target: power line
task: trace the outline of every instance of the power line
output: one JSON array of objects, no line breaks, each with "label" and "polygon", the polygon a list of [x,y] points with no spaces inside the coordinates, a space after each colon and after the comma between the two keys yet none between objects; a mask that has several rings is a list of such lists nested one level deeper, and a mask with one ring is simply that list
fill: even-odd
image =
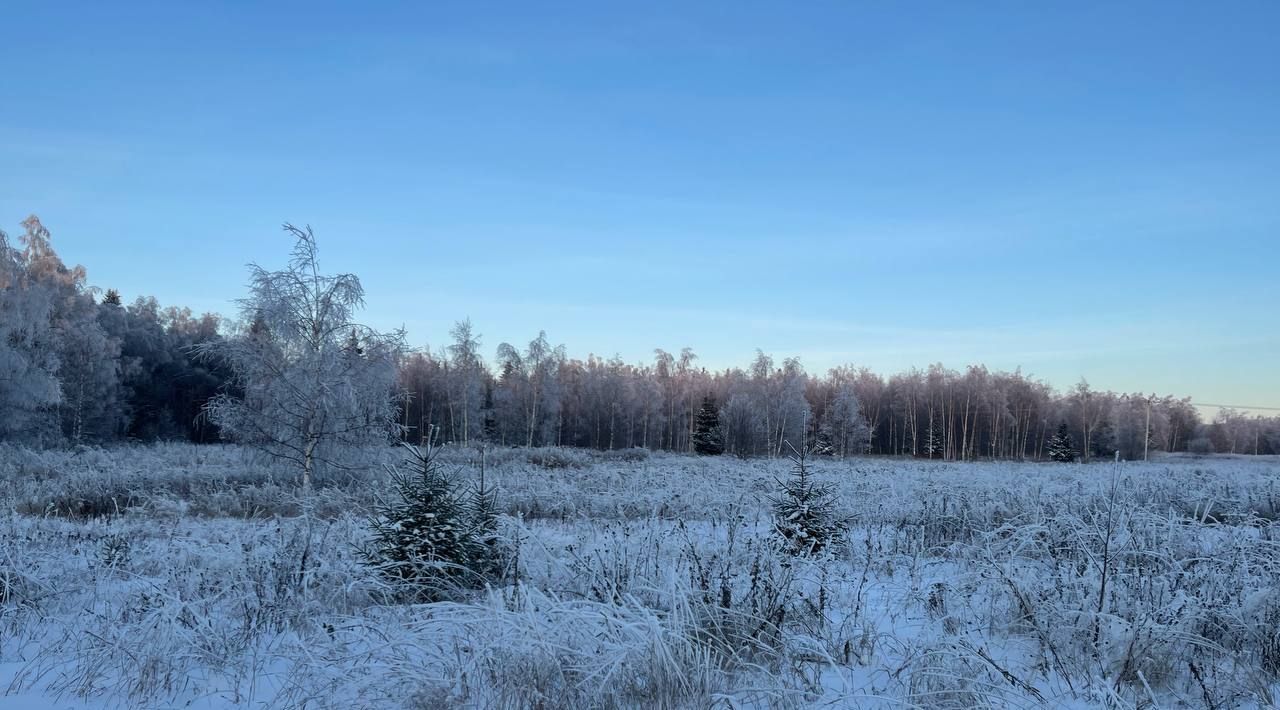
[{"label": "power line", "polygon": [[1239,405],[1223,404],[1196,402],[1192,402],[1193,406],[1212,407],[1251,410],[1280,411],[1280,407],[1257,406]]}]

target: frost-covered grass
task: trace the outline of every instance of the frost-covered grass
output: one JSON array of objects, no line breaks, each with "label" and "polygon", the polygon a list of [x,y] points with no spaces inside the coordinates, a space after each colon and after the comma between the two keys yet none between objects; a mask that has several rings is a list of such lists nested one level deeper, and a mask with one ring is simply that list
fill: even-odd
[{"label": "frost-covered grass", "polygon": [[[395,451],[369,451],[373,474],[324,480],[314,493],[316,515],[304,520],[295,479],[233,447],[168,446],[41,453],[0,448],[0,689],[23,707],[48,699],[113,707],[744,707],[1268,707],[1280,697],[1280,557],[1277,550],[1280,461],[1185,459],[1119,465],[959,464],[864,459],[816,462],[817,477],[836,484],[843,513],[855,520],[846,542],[815,559],[794,559],[772,544],[768,500],[788,462],[553,450],[501,450],[485,456],[486,480],[500,487],[504,534],[518,553],[489,589],[435,604],[405,606],[359,558],[369,509],[387,491],[382,465],[396,460]],[[448,451],[444,459],[464,476],[478,476],[479,455],[472,451]]]}]

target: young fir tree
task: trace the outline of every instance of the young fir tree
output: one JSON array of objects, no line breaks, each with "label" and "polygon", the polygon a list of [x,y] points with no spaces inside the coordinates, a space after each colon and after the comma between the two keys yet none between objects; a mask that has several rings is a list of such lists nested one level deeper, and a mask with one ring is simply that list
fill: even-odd
[{"label": "young fir tree", "polygon": [[1049,457],[1052,461],[1061,462],[1073,462],[1076,456],[1076,452],[1074,448],[1073,442],[1066,423],[1064,422],[1059,427],[1057,432],[1050,440],[1048,446]]},{"label": "young fir tree", "polygon": [[797,451],[793,448],[791,475],[785,480],[779,480],[780,493],[771,499],[774,516],[774,530],[791,553],[799,555],[813,554],[844,537],[849,521],[841,516],[836,511],[837,498],[833,484],[815,481],[808,467],[808,449]]},{"label": "young fir tree", "polygon": [[724,444],[719,422],[719,415],[717,406],[713,396],[707,395],[704,399],[695,421],[695,428],[693,436],[693,443],[695,452],[700,455],[721,455],[724,451]]},{"label": "young fir tree", "polygon": [[366,562],[413,601],[424,602],[442,599],[458,589],[477,588],[496,570],[501,556],[497,536],[496,492],[482,483],[468,492],[435,461],[435,451],[429,446],[425,454],[409,446],[418,469],[411,473],[395,473],[393,477],[396,499],[377,508],[371,524],[373,535],[371,546],[365,552]]}]

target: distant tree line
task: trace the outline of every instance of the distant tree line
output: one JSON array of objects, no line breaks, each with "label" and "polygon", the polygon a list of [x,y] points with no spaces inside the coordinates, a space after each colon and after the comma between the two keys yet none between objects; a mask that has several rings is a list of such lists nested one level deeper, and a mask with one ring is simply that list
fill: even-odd
[{"label": "distant tree line", "polygon": [[[367,426],[384,416],[375,401],[388,402],[401,438],[416,443],[433,431],[444,444],[629,448],[755,456],[784,456],[789,444],[836,456],[871,454],[957,460],[993,459],[1044,460],[1071,452],[1077,459],[1140,459],[1154,452],[1280,454],[1280,417],[1259,417],[1223,409],[1212,422],[1203,422],[1188,398],[1097,391],[1083,381],[1063,393],[1018,371],[994,372],[981,365],[955,371],[938,364],[885,377],[866,368],[838,367],[821,376],[806,372],[797,359],[776,360],[759,351],[748,367],[712,371],[698,366],[695,352],[656,350],[651,362],[629,364],[616,357],[575,359],[541,333],[523,346],[501,343],[491,364],[484,359],[481,338],[468,320],[455,324],[445,348],[404,353],[368,332],[350,329],[317,337],[282,320],[306,300],[307,290],[281,291],[315,253],[295,252],[296,264],[284,272],[255,271],[254,302],[237,323],[140,298],[125,306],[116,291],[99,292],[88,285],[83,267],[67,267],[52,249],[49,233],[33,215],[15,244],[0,232],[0,439],[35,445],[156,439],[221,440],[218,423],[233,415],[244,425],[264,379],[246,380],[246,373],[271,373],[277,361],[306,362],[315,382],[338,375],[350,379],[340,431],[353,430],[356,416]],[[394,351],[395,375],[383,380],[365,352]],[[334,293],[350,305],[360,300],[342,275]],[[304,411],[291,428],[301,431],[322,431]],[[299,381],[276,379],[273,387],[305,392]],[[309,233],[295,230],[303,248],[315,249]]]},{"label": "distant tree line", "polygon": [[431,423],[440,426],[445,440],[462,444],[481,440],[508,445],[555,445],[605,449],[635,447],[686,452],[699,448],[699,419],[706,421],[708,402],[716,408],[717,441],[712,447],[737,456],[780,456],[788,444],[817,444],[818,451],[838,456],[862,454],[910,456],[950,460],[1002,459],[1048,460],[1050,440],[1061,430],[1078,459],[1141,459],[1153,452],[1280,454],[1280,418],[1251,416],[1225,409],[1211,422],[1204,422],[1188,398],[1095,390],[1083,381],[1063,393],[1020,372],[993,372],[980,365],[957,371],[938,364],[885,377],[866,368],[838,367],[819,377],[806,372],[796,358],[779,362],[759,351],[749,367],[712,371],[696,366],[696,355],[686,348],[678,356],[658,349],[651,363],[630,364],[616,358],[570,359],[541,332],[524,350],[501,344],[495,372],[483,366],[473,326],[465,321],[455,326],[453,343],[439,352],[421,351],[409,354],[400,367],[401,413],[406,438],[413,440]]}]

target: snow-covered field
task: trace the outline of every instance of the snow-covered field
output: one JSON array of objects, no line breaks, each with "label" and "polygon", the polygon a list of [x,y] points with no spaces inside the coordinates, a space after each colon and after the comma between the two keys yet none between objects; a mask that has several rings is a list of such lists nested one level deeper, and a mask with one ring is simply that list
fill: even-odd
[{"label": "snow-covered field", "polygon": [[[499,485],[504,535],[519,550],[504,579],[466,599],[418,606],[397,603],[359,556],[372,504],[387,491],[385,471],[319,488],[311,522],[301,517],[295,481],[231,447],[166,445],[146,448],[38,453],[0,446],[0,707],[573,707],[1267,707],[1280,697],[1280,525],[1280,463],[1274,459],[1172,459],[1159,462],[1088,465],[920,462],[865,459],[815,462],[818,475],[837,484],[842,509],[854,520],[847,542],[813,559],[791,557],[773,547],[768,499],[790,462],[572,451],[497,450],[488,457],[487,479]],[[474,452],[456,450],[445,457],[465,478],[478,475]]]}]

